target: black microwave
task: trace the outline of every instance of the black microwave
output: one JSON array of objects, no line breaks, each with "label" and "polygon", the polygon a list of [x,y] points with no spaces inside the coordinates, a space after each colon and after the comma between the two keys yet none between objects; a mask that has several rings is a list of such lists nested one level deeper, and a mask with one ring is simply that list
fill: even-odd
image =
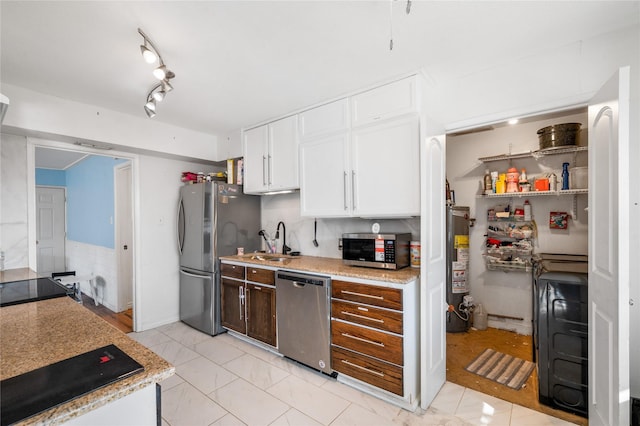
[{"label": "black microwave", "polygon": [[400,269],[408,266],[410,261],[410,254],[409,256],[411,233],[393,234],[349,233],[345,233],[342,237],[342,255],[343,263],[348,265],[370,267],[385,269]]}]

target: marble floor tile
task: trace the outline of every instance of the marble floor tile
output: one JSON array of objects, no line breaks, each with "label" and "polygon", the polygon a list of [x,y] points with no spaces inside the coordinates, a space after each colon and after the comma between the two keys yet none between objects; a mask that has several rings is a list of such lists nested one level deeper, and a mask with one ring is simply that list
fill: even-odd
[{"label": "marble floor tile", "polygon": [[463,386],[449,382],[445,382],[445,383],[434,399],[430,407],[434,408],[443,413],[454,414],[457,410],[464,393],[465,389]]},{"label": "marble floor tile", "polygon": [[226,369],[203,357],[199,357],[179,365],[176,368],[176,373],[203,393],[208,394],[216,389],[226,385],[238,377]]},{"label": "marble floor tile", "polygon": [[145,346],[148,347],[154,346],[158,344],[165,343],[171,341],[171,338],[165,334],[160,332],[155,329],[139,332],[133,332],[126,334],[130,337]]},{"label": "marble floor tile", "polygon": [[330,381],[335,381],[335,380],[324,374],[318,371],[289,359],[282,357],[275,356],[270,359],[269,363],[283,370],[317,386],[321,386]]},{"label": "marble floor tile", "polygon": [[391,419],[378,415],[373,412],[366,409],[355,404],[350,404],[331,424],[331,426],[368,426],[372,425],[383,426],[393,426],[394,424]]},{"label": "marble floor tile", "polygon": [[223,339],[221,339],[219,335],[211,339],[205,340],[195,345],[194,350],[210,360],[220,365],[224,364],[243,355],[245,352],[230,344]]},{"label": "marble floor tile", "polygon": [[210,426],[245,426],[245,424],[236,417],[231,414],[228,414],[211,424]]},{"label": "marble floor tile", "polygon": [[200,355],[183,345],[173,340],[159,344],[149,347],[151,349],[170,363],[176,366],[196,358],[200,356]]},{"label": "marble floor tile", "polygon": [[449,414],[441,413],[433,409],[429,409],[423,412],[423,411],[419,409],[414,413],[404,410],[403,410],[393,419],[393,423],[398,426],[471,426],[471,424],[462,419]]},{"label": "marble floor tile", "polygon": [[245,424],[250,426],[257,425],[268,425],[288,411],[290,407],[285,403],[264,391],[242,379],[238,379],[223,387],[216,390],[208,396],[215,401]]},{"label": "marble floor tile", "polygon": [[223,367],[263,390],[268,388],[281,381],[290,374],[268,363],[249,354],[246,354],[225,364]]},{"label": "marble floor tile", "polygon": [[270,426],[322,426],[321,424],[297,410],[293,408],[285,413],[269,425]]},{"label": "marble floor tile", "polygon": [[385,418],[392,419],[398,415],[402,409],[394,405],[344,384],[336,381],[337,380],[327,380],[325,384],[321,387],[335,395],[345,399]]},{"label": "marble floor tile", "polygon": [[175,374],[160,382],[162,392],[164,392],[180,384],[185,382],[185,381],[182,377],[177,374]]},{"label": "marble floor tile", "polygon": [[291,375],[286,378],[267,390],[269,393],[317,421],[326,425],[330,424],[350,403],[342,398],[335,395],[317,386],[311,384],[295,376]]},{"label": "marble floor tile", "polygon": [[534,426],[568,426],[574,424],[564,420],[547,415],[543,413],[514,404],[511,417],[511,425]]},{"label": "marble floor tile", "polygon": [[464,392],[458,408],[454,414],[459,417],[468,422],[475,425],[510,426],[511,418],[511,412],[513,404],[505,401],[467,388]]},{"label": "marble floor tile", "polygon": [[212,339],[212,336],[197,330],[181,322],[176,322],[171,324],[160,327],[160,331],[180,343],[192,349],[199,343],[206,340]]},{"label": "marble floor tile", "polygon": [[185,382],[162,393],[162,417],[172,426],[207,426],[226,415],[226,411],[212,400],[197,390],[196,388]]}]

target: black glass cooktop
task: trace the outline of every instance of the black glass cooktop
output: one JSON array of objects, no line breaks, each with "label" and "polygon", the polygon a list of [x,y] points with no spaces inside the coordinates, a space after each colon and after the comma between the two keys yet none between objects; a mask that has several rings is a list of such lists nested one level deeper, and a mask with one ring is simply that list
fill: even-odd
[{"label": "black glass cooktop", "polygon": [[32,279],[0,283],[0,307],[35,301],[42,300],[64,296],[68,294],[68,290],[64,286],[49,278]]},{"label": "black glass cooktop", "polygon": [[2,381],[0,385],[0,424],[4,426],[23,420],[49,409],[112,383],[143,371],[144,367],[114,345],[109,345]]}]

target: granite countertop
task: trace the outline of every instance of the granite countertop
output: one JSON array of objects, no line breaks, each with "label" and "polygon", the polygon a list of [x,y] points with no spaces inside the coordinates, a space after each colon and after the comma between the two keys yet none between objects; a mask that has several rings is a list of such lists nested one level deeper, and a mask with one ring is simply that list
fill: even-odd
[{"label": "granite countertop", "polygon": [[260,256],[260,253],[250,253],[250,254],[226,256],[221,257],[220,260],[267,266],[277,269],[284,269],[318,273],[329,275],[334,275],[380,281],[401,284],[409,283],[419,277],[420,269],[418,268],[406,267],[399,270],[390,270],[360,267],[345,265],[341,259],[311,256],[267,255],[265,256],[275,256],[285,259],[280,261],[256,259],[256,255]]},{"label": "granite countertop", "polygon": [[111,344],[115,344],[144,367],[144,371],[58,406],[18,423],[19,425],[46,424],[59,424],[65,422],[169,377],[175,373],[175,368],[156,354],[123,333],[68,297],[59,298],[10,306],[0,308],[0,380],[19,375],[62,360]]}]

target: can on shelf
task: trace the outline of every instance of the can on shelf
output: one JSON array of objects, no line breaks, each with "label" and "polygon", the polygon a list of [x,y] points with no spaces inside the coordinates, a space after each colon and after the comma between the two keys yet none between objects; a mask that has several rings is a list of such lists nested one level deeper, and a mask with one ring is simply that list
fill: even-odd
[{"label": "can on shelf", "polygon": [[410,241],[410,266],[413,267],[418,268],[420,267],[421,247],[420,241]]}]

